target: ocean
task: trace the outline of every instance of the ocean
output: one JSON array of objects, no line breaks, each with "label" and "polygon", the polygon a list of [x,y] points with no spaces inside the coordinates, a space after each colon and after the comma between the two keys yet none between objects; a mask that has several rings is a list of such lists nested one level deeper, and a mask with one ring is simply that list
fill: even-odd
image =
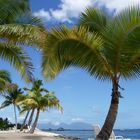
[{"label": "ocean", "polygon": [[[67,136],[72,136],[80,138],[82,140],[88,140],[88,138],[93,136],[93,130],[68,130],[70,131],[66,130],[68,131],[50,131],[53,132]],[[140,139],[140,129],[127,129],[123,130],[114,130],[116,136],[120,136],[120,135],[124,137],[124,138],[139,139]]]}]

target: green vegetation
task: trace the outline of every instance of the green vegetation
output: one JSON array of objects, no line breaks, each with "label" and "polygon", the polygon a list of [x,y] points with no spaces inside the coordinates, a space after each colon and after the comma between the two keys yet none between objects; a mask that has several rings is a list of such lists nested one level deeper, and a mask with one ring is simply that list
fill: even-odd
[{"label": "green vegetation", "polygon": [[5,91],[6,89],[10,88],[11,84],[10,85],[11,81],[11,78],[9,72],[4,70],[0,70],[0,91],[1,93]]},{"label": "green vegetation", "polygon": [[[17,69],[17,70],[21,75],[23,77],[28,81],[32,81],[33,79],[33,73],[32,75],[33,70],[33,66],[30,58],[23,48],[19,45],[27,44],[28,45],[37,44],[38,40],[41,36],[41,32],[39,26],[40,27],[42,27],[42,24],[40,20],[32,15],[29,9],[28,1],[27,0],[20,2],[16,0],[12,1],[8,0],[4,0],[0,1],[0,40],[1,38],[0,45],[0,58],[5,61],[9,61],[10,65]],[[22,19],[23,16],[26,20],[27,21],[23,20]],[[38,25],[39,27],[34,26],[32,25]],[[36,42],[34,41],[32,40],[36,40]]]},{"label": "green vegetation", "polygon": [[[42,89],[43,84],[41,80],[37,80],[33,83],[33,87],[30,89],[25,88],[26,91],[28,91],[28,94],[26,96],[22,97],[20,97],[21,99],[19,99],[19,103],[21,106],[22,107],[23,105],[23,110],[26,111],[27,111],[27,113],[22,127],[21,130],[23,130],[23,126],[25,125],[27,117],[28,117],[30,111],[32,110],[32,111],[29,118],[28,125],[29,126],[31,125],[33,117],[35,110],[37,111],[36,114],[36,116],[31,128],[30,133],[33,133],[36,127],[38,120],[40,112],[41,111],[47,111],[53,108],[55,108],[61,111],[63,110],[58,99],[54,94],[54,93],[48,91],[47,89],[43,88]],[[25,100],[21,100],[22,98]]]},{"label": "green vegetation", "polygon": [[14,126],[14,124],[10,123],[7,117],[6,119],[0,118],[0,130],[7,130],[11,128],[11,130]]},{"label": "green vegetation", "polygon": [[[30,114],[27,127],[28,126],[32,125],[30,130],[30,133],[34,133],[35,128],[36,128],[40,112],[43,111],[43,112],[55,108],[61,111],[63,111],[63,109],[60,104],[60,102],[53,92],[50,92],[46,89],[42,87],[43,85],[42,81],[41,80],[37,80],[33,82],[33,86],[31,89],[25,88],[24,89],[25,91],[29,91],[28,92],[27,94],[23,94],[22,90],[17,87],[10,90],[6,90],[6,94],[5,92],[2,96],[4,99],[3,103],[1,104],[0,109],[2,109],[11,105],[13,105],[14,109],[15,123],[16,129],[18,128],[17,117],[16,109],[17,107],[20,112],[20,114],[27,112],[27,113],[25,116],[25,118],[21,127],[20,128],[21,132],[23,130],[26,124],[29,114]],[[35,114],[35,119],[33,123],[33,125],[32,122],[34,114]],[[36,115],[35,113],[36,110]]]},{"label": "green vegetation", "polygon": [[17,101],[16,101],[19,96],[23,94],[22,90],[17,88],[11,90],[7,90],[7,93],[3,94],[4,100],[5,101],[1,104],[0,109],[2,109],[11,105],[13,105],[14,109],[15,122],[16,128],[17,130],[17,119],[16,106],[19,110],[19,106],[17,105]]},{"label": "green vegetation", "polygon": [[[34,83],[31,89],[26,88],[23,90],[27,91],[27,94],[23,94],[20,90],[16,88],[10,89],[11,85],[11,81],[9,73],[6,71],[0,70],[0,91],[5,99],[1,106],[3,108],[12,104],[14,105],[15,119],[15,123],[17,128],[16,107],[20,106],[21,110],[20,109],[21,114],[27,112],[21,128],[21,132],[28,118],[28,125],[33,125],[29,133],[33,133],[37,124],[40,112],[55,108],[62,111],[63,110],[58,99],[53,93],[42,87],[43,85],[41,80],[34,81],[33,72],[33,66],[30,58],[27,53],[23,50],[22,45],[28,45],[37,46],[42,51],[42,71],[47,80],[55,78],[57,74],[71,66],[74,66],[82,68],[97,79],[103,81],[107,80],[112,83],[111,102],[109,110],[104,124],[100,132],[97,137],[98,140],[109,139],[117,117],[119,103],[119,99],[122,97],[120,91],[122,89],[120,85],[120,79],[128,80],[134,78],[139,78],[140,74],[140,22],[140,9],[137,5],[123,10],[113,17],[111,18],[100,10],[91,7],[81,14],[78,25],[70,29],[64,26],[57,28],[53,28],[51,31],[47,32],[43,26],[41,20],[33,16],[32,14],[27,0],[22,3],[17,0],[12,1],[8,0],[0,0],[0,6],[5,8],[0,8],[0,58],[9,62],[11,66],[14,66],[21,75],[23,77],[29,82]],[[35,114],[35,119],[33,122],[33,117]],[[5,120],[7,124],[7,126],[9,121]]]},{"label": "green vegetation", "polygon": [[49,79],[50,78],[54,78],[58,73],[67,68],[71,66],[79,67],[85,70],[92,76],[99,80],[103,81],[107,80],[112,82],[112,90],[111,97],[112,95],[111,103],[105,122],[97,138],[97,139],[101,140],[105,139],[109,139],[111,133],[116,119],[118,110],[119,98],[122,97],[120,93],[120,87],[119,83],[120,79],[128,80],[134,78],[138,78],[140,75],[140,25],[140,9],[137,5],[136,7],[131,7],[123,10],[111,19],[100,10],[93,8],[88,8],[85,12],[81,14],[78,27],[71,29],[63,26],[59,28],[55,28],[50,31],[47,38],[46,43],[46,47],[44,47],[43,56],[42,69],[45,77]]}]

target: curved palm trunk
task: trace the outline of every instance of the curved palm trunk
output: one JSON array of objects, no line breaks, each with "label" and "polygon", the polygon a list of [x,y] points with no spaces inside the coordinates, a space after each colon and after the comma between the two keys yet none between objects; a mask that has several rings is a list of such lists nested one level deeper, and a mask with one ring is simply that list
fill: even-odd
[{"label": "curved palm trunk", "polygon": [[33,108],[28,122],[28,126],[30,126],[31,125],[34,113],[35,108],[34,110]]},{"label": "curved palm trunk", "polygon": [[25,124],[30,112],[30,109],[29,109],[26,114],[25,118],[21,127],[20,131],[23,131],[23,129],[25,125]]},{"label": "curved palm trunk", "polygon": [[17,129],[17,119],[16,110],[16,106],[17,105],[13,104],[14,105],[14,109],[15,121],[15,132]]},{"label": "curved palm trunk", "polygon": [[118,111],[119,98],[118,83],[117,78],[115,78],[115,80],[113,82],[112,96],[111,103],[106,119],[104,124],[99,134],[97,135],[96,140],[107,140],[109,139],[113,129],[116,119]]},{"label": "curved palm trunk", "polygon": [[40,110],[41,109],[37,109],[37,114],[34,122],[30,131],[30,133],[34,133],[35,128],[36,128],[39,116]]}]

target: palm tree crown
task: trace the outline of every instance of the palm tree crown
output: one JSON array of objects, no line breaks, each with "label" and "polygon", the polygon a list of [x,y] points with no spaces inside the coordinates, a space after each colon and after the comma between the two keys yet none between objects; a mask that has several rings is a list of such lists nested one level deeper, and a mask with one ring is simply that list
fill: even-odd
[{"label": "palm tree crown", "polygon": [[122,11],[117,15],[111,19],[110,19],[101,11],[94,8],[90,8],[84,13],[82,13],[80,21],[80,27],[76,27],[72,29],[69,29],[65,27],[55,28],[48,34],[46,46],[44,48],[43,61],[42,66],[44,74],[47,79],[50,75],[52,78],[62,70],[72,65],[79,66],[83,68],[88,71],[92,75],[93,75],[97,78],[104,80],[105,79],[112,79],[116,74],[120,77],[127,79],[127,78],[138,77],[140,72],[139,65],[140,67],[139,54],[139,32],[138,32],[140,20],[139,15],[140,11],[139,7],[131,7]]}]

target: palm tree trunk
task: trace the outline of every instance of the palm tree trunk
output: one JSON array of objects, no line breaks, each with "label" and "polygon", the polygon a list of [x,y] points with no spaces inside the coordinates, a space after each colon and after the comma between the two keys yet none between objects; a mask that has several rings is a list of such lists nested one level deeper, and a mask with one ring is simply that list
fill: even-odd
[{"label": "palm tree trunk", "polygon": [[37,114],[34,122],[30,131],[30,133],[34,133],[35,128],[36,128],[39,116],[40,110],[41,109],[37,109]]},{"label": "palm tree trunk", "polygon": [[30,112],[30,109],[29,109],[26,114],[25,118],[21,127],[20,131],[22,131],[25,125],[27,119]]},{"label": "palm tree trunk", "polygon": [[116,79],[115,77],[113,83],[112,96],[111,103],[106,119],[104,124],[99,134],[97,135],[96,140],[107,140],[109,139],[113,129],[117,116],[118,110],[119,98],[118,83],[117,77]]},{"label": "palm tree trunk", "polygon": [[31,125],[34,113],[34,109],[33,108],[28,122],[28,126],[30,126]]},{"label": "palm tree trunk", "polygon": [[17,119],[16,110],[16,106],[17,105],[13,104],[14,105],[14,109],[15,119],[15,132],[17,129]]}]

